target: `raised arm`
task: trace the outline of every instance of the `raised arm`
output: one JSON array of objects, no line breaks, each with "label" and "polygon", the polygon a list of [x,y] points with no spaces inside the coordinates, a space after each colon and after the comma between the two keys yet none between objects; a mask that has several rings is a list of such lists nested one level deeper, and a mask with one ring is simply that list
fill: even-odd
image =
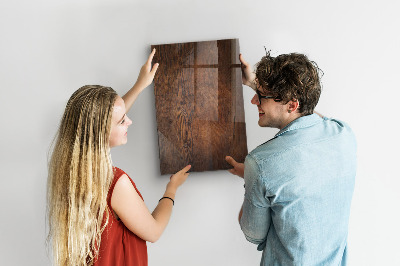
[{"label": "raised arm", "polygon": [[169,221],[172,212],[173,202],[178,187],[184,183],[190,173],[186,173],[192,167],[189,165],[170,177],[170,182],[166,185],[166,190],[163,197],[170,197],[168,198],[163,198],[152,213],[150,213],[144,202],[138,194],[130,181],[128,176],[124,174],[124,175],[120,177],[115,186],[111,199],[111,204],[112,208],[128,229],[144,240],[155,243],[158,240],[165,229]]},{"label": "raised arm", "polygon": [[141,69],[137,80],[133,87],[122,97],[125,103],[126,111],[127,113],[137,98],[140,93],[148,86],[152,83],[153,80],[159,64],[157,63],[152,67],[151,68],[152,60],[156,51],[154,48],[153,50],[149,56],[148,59]]}]

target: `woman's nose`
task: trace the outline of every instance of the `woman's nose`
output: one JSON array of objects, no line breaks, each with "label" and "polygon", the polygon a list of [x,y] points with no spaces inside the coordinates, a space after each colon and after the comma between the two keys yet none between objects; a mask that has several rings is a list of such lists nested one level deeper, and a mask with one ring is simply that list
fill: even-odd
[{"label": "woman's nose", "polygon": [[258,95],[256,93],[251,100],[251,103],[255,105],[259,105]]},{"label": "woman's nose", "polygon": [[126,116],[127,120],[127,124],[129,127],[132,123],[132,120],[131,120],[127,117]]}]

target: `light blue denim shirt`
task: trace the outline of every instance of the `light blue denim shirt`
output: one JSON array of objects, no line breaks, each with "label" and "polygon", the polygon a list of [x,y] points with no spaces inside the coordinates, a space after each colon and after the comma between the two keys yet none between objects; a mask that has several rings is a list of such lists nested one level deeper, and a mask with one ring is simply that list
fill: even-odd
[{"label": "light blue denim shirt", "polygon": [[346,265],[346,254],[349,216],[356,172],[356,141],[352,130],[344,123],[335,119],[322,118],[315,114],[298,118],[277,133],[274,138],[259,146],[247,155],[245,162],[245,194],[240,225],[248,241],[258,244],[258,250],[263,250],[261,265]]}]

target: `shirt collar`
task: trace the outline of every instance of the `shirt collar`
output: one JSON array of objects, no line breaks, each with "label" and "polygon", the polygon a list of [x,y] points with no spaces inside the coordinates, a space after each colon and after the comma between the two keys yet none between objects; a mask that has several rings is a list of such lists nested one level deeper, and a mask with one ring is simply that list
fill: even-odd
[{"label": "shirt collar", "polygon": [[294,120],[287,125],[278,132],[275,136],[276,137],[277,137],[286,133],[287,132],[298,129],[303,128],[309,127],[313,125],[322,121],[322,119],[319,115],[315,114],[310,114],[312,115],[308,115],[300,117]]}]

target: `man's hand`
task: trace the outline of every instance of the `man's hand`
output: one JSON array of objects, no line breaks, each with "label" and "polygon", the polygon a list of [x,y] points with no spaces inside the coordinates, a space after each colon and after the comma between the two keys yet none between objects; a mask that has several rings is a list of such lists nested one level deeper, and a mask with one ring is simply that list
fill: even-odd
[{"label": "man's hand", "polygon": [[254,90],[256,90],[256,76],[252,68],[244,59],[242,55],[243,54],[239,54],[239,59],[241,63],[242,77],[242,83],[250,87]]},{"label": "man's hand", "polygon": [[236,175],[242,178],[244,177],[244,165],[243,163],[239,163],[234,160],[231,156],[226,156],[225,158],[228,163],[234,167],[235,168],[231,169],[227,170],[232,174]]}]

